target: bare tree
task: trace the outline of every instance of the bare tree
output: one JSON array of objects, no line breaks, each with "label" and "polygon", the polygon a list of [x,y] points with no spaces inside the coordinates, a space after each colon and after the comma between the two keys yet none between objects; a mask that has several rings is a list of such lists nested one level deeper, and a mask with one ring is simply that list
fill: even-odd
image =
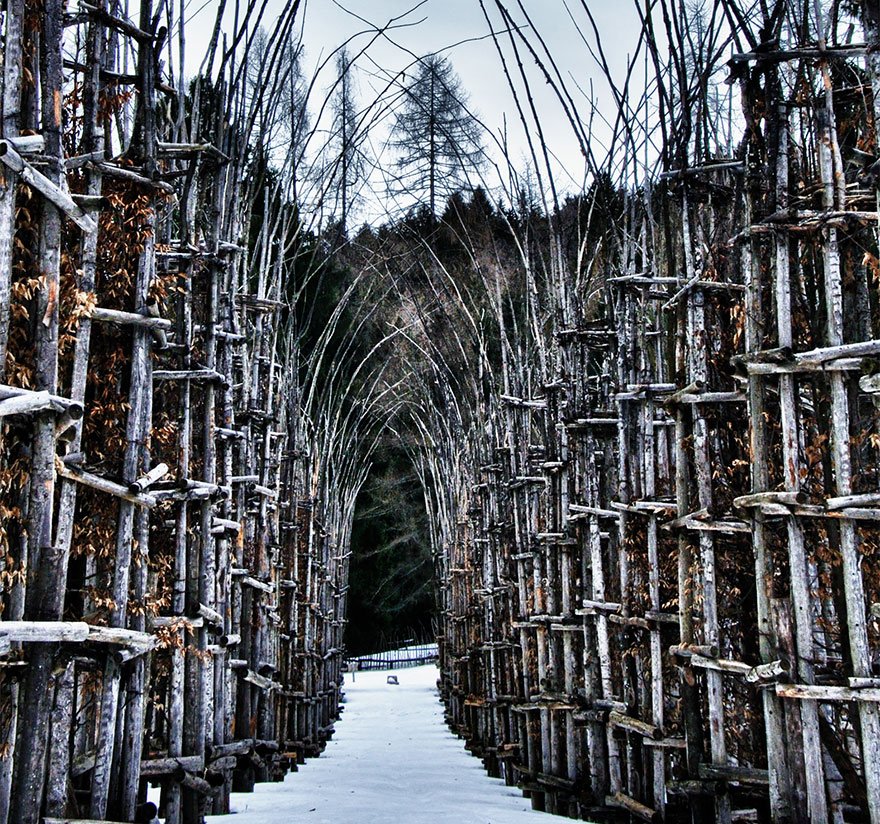
[{"label": "bare tree", "polygon": [[404,90],[390,139],[390,145],[399,154],[396,163],[399,174],[391,188],[394,192],[426,196],[430,212],[436,215],[438,198],[446,196],[467,185],[470,173],[478,170],[484,163],[481,126],[467,108],[467,97],[449,60],[437,55],[430,55],[420,60],[414,77]]},{"label": "bare tree", "polygon": [[305,162],[305,153],[312,124],[308,106],[308,83],[303,72],[302,63],[303,49],[300,43],[291,43],[288,49],[286,61],[289,67],[289,76],[287,87],[286,114],[288,118],[289,141],[288,156],[293,200],[298,202],[299,182]]},{"label": "bare tree", "polygon": [[363,151],[364,135],[359,126],[353,74],[353,65],[348,49],[343,47],[336,57],[337,80],[331,101],[333,118],[334,174],[337,183],[340,231],[344,232],[352,209],[358,187],[363,180],[367,166],[366,157]]}]

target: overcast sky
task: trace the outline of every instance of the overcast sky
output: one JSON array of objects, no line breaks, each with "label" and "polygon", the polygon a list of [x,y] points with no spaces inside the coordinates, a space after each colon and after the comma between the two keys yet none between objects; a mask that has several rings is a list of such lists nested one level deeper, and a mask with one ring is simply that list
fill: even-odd
[{"label": "overcast sky", "polygon": [[[308,0],[304,20],[304,43],[313,60],[330,51],[350,35],[369,28],[356,18],[360,17],[380,26],[410,11],[398,24],[409,23],[373,44],[358,63],[361,70],[362,96],[370,96],[368,72],[398,71],[413,61],[413,56],[440,51],[450,58],[473,107],[490,129],[499,133],[507,116],[509,138],[517,155],[528,150],[519,128],[515,106],[493,42],[488,38],[489,28],[478,0],[429,0],[417,6],[408,0],[343,0],[338,4],[330,0]],[[576,28],[567,8],[581,26],[588,24],[578,0],[523,0],[523,5],[552,52],[575,95],[576,84],[587,90],[592,78],[598,106],[613,118],[613,100]],[[594,0],[590,3],[609,61],[620,77],[624,73],[627,54],[635,49],[639,21],[632,0]],[[533,88],[552,147],[574,179],[580,180],[583,174],[583,160],[576,141],[549,88],[533,71]],[[496,29],[503,25],[492,0],[484,2]],[[351,43],[354,49],[367,45],[373,35],[363,35]],[[377,89],[382,83],[377,76],[373,82]],[[516,14],[518,21],[525,25],[521,12]],[[507,3],[516,12],[516,0]],[[527,68],[533,70],[533,61],[528,61]]]},{"label": "overcast sky", "polygon": [[[470,106],[490,130],[500,135],[506,118],[510,152],[516,165],[523,166],[528,151],[516,110],[479,0],[426,0],[420,4],[406,0],[304,0],[299,20],[306,52],[305,69],[312,70],[351,37],[350,50],[354,55],[367,48],[357,59],[360,104],[367,106],[395,75],[411,64],[415,57],[439,51],[450,59],[469,97]],[[611,95],[572,18],[578,23],[594,46],[595,40],[580,0],[522,0],[523,6],[552,53],[585,120],[590,107],[579,89],[592,92],[600,115],[596,120],[597,144],[607,139],[609,131],[601,125],[602,116],[613,119],[617,111]],[[559,179],[564,188],[575,188],[584,180],[584,161],[573,134],[552,94],[526,53],[523,60],[533,80],[533,92],[550,148],[559,160]],[[594,16],[608,61],[617,78],[624,75],[628,55],[638,46],[638,19],[633,0],[585,0]],[[216,0],[209,0],[203,10],[191,19],[188,30],[194,33],[194,46],[207,32],[216,9]],[[483,0],[496,29],[504,26],[493,0]],[[318,80],[318,90],[325,89],[333,80],[332,59]],[[376,40],[375,29],[386,25],[398,17],[394,30]],[[506,0],[518,23],[526,25],[516,0]]]}]

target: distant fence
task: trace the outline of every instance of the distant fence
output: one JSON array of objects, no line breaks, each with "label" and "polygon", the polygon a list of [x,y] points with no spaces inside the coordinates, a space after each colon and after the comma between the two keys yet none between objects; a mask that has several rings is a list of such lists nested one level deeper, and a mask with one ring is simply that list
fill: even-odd
[{"label": "distant fence", "polygon": [[343,666],[345,671],[385,670],[418,666],[436,662],[438,658],[438,646],[435,642],[408,646],[397,649],[378,652],[346,659]]}]

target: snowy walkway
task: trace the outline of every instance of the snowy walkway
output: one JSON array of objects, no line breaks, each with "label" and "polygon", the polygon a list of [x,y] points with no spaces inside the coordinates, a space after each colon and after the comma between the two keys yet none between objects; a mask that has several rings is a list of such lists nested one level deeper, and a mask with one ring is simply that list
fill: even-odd
[{"label": "snowy walkway", "polygon": [[[346,675],[346,705],[334,737],[320,758],[310,760],[295,773],[288,775],[283,783],[257,785],[253,794],[232,794],[232,808],[239,813],[232,818],[210,817],[211,824],[343,824],[350,822],[373,824],[547,824],[554,818],[534,811],[518,790],[486,775],[479,760],[466,752],[461,741],[446,728],[436,690],[437,669],[432,665],[393,672],[360,672],[354,684]],[[386,685],[387,674],[397,674],[400,686]]]}]

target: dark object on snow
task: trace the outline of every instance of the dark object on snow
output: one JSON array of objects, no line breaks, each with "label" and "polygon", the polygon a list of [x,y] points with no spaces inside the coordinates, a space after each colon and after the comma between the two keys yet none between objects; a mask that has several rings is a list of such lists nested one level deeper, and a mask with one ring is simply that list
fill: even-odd
[{"label": "dark object on snow", "polygon": [[395,675],[390,675],[388,676],[387,677],[387,684],[395,685],[399,685],[398,677]]}]

